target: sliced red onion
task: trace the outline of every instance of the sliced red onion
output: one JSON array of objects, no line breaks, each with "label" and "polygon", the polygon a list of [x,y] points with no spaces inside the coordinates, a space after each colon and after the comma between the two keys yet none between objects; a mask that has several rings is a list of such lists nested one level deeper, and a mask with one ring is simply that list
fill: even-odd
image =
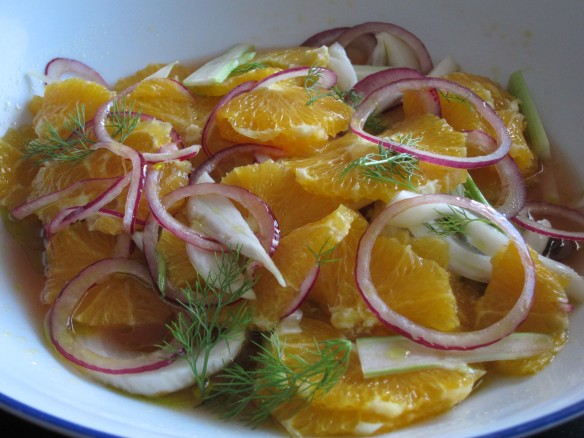
[{"label": "sliced red onion", "polygon": [[[150,207],[150,213],[160,225],[185,242],[211,251],[219,251],[224,249],[223,245],[199,233],[187,226],[181,223],[168,212],[167,208],[176,202],[190,196],[194,196],[194,194],[182,191],[177,194],[178,189],[166,195],[164,201],[160,199],[160,170],[154,165],[149,165],[147,170],[144,192]],[[149,218],[146,226],[148,227]],[[199,189],[200,192],[205,189]]]},{"label": "sliced red onion", "polygon": [[300,46],[315,47],[319,47],[324,45],[329,46],[335,42],[336,42],[339,36],[349,29],[349,27],[338,27],[325,30],[317,33],[313,35],[304,41]]},{"label": "sliced red onion", "polygon": [[[361,137],[377,144],[381,144],[396,151],[412,154],[422,161],[449,167],[466,169],[482,167],[495,164],[508,154],[511,144],[511,140],[506,126],[494,110],[478,96],[467,88],[448,80],[428,77],[423,79],[403,79],[389,84],[373,92],[362,102],[353,115],[350,125],[351,130]],[[486,155],[474,157],[453,157],[422,150],[393,140],[387,137],[383,138],[366,132],[364,126],[368,118],[374,111],[381,112],[386,108],[392,105],[406,90],[425,90],[429,88],[434,88],[440,91],[453,94],[464,99],[476,109],[477,113],[483,117],[492,127],[496,136],[497,148],[492,152]]]},{"label": "sliced red onion", "polygon": [[[220,189],[213,193],[189,197],[186,213],[192,228],[223,243],[227,247],[232,249],[239,248],[240,253],[251,259],[260,262],[266,269],[272,273],[281,285],[285,286],[285,281],[270,256],[274,252],[279,240],[279,229],[276,219],[267,204],[255,195],[240,187],[214,183],[211,177],[207,174],[203,174],[196,185],[207,184],[228,187],[228,189]],[[259,229],[257,237],[240,212],[233,204],[231,200],[237,201],[251,213]]]},{"label": "sliced red onion", "polygon": [[[91,375],[98,380],[127,392],[134,394],[149,396],[157,396],[174,392],[193,385],[195,381],[193,369],[187,361],[179,359],[167,366],[155,370],[129,374],[109,374],[90,371]],[[197,359],[196,364],[197,370],[202,370],[205,366],[206,376],[212,375],[234,360],[241,350],[246,339],[245,332],[235,332],[227,338],[220,341],[209,351],[208,362],[204,364],[204,357],[202,353]]]},{"label": "sliced red onion", "polygon": [[116,236],[116,239],[112,256],[115,258],[121,257],[126,258],[130,257],[134,244],[133,240],[131,235],[126,233],[121,233]]},{"label": "sliced red onion", "polygon": [[[393,82],[404,79],[426,78],[423,74],[413,69],[402,67],[400,68],[389,68],[369,75],[357,82],[352,89],[364,98],[371,94],[374,91]],[[417,92],[424,102],[426,112],[441,117],[441,106],[438,94],[435,89],[426,89]]]},{"label": "sliced red onion", "polygon": [[416,36],[402,27],[390,23],[376,22],[366,22],[348,29],[338,37],[337,42],[346,47],[357,38],[365,34],[376,34],[384,32],[394,36],[398,38],[408,45],[415,53],[419,61],[421,73],[427,74],[433,67],[432,61],[429,53],[422,41]]},{"label": "sliced red onion", "polygon": [[123,158],[131,160],[132,166],[132,170],[129,189],[126,200],[124,217],[122,223],[125,232],[132,234],[135,230],[135,226],[137,218],[138,210],[144,186],[146,167],[146,163],[141,153],[126,145],[113,141],[101,142],[92,146],[92,149],[106,149]]},{"label": "sliced red onion", "polygon": [[[519,168],[510,155],[506,155],[494,165],[501,180],[501,190],[497,210],[507,218],[513,217],[523,208],[526,198],[526,190],[523,176]],[[482,152],[488,154],[496,150],[496,142],[492,137],[482,131],[476,130],[467,132],[467,142],[476,147]]]},{"label": "sliced red onion", "polygon": [[208,157],[212,157],[214,155],[209,146],[209,141],[211,133],[215,125],[215,122],[217,111],[221,108],[228,102],[239,95],[252,89],[256,83],[255,81],[247,81],[235,87],[220,99],[211,112],[204,126],[202,131],[201,146]]},{"label": "sliced red onion", "polygon": [[[100,215],[115,217],[121,219],[123,219],[124,215],[124,213],[108,208],[100,208],[97,214]],[[142,227],[144,227],[146,222],[142,219],[136,218],[136,225],[138,225]]]},{"label": "sliced red onion", "polygon": [[269,87],[274,84],[281,81],[299,77],[305,77],[312,73],[316,73],[318,75],[316,83],[321,87],[328,89],[337,84],[337,74],[331,70],[321,67],[294,67],[285,70],[279,71],[268,76],[257,82],[253,88],[253,89]]},{"label": "sliced red onion", "polygon": [[130,181],[129,177],[125,176],[117,179],[108,189],[92,200],[84,205],[69,211],[71,209],[65,209],[55,216],[48,226],[47,230],[50,236],[51,235],[63,229],[69,225],[92,215],[119,196]]},{"label": "sliced red onion", "polygon": [[99,261],[85,268],[75,277],[68,282],[55,301],[48,316],[49,328],[49,335],[56,349],[67,359],[84,368],[102,373],[117,374],[138,373],[157,369],[167,366],[177,358],[169,356],[168,351],[158,349],[149,353],[137,353],[120,357],[115,357],[94,351],[85,345],[76,334],[73,325],[72,315],[90,287],[113,274],[126,274],[131,275],[147,285],[151,285],[151,277],[145,266],[136,261],[126,258],[112,258]]},{"label": "sliced red onion", "polygon": [[544,218],[550,221],[555,217],[564,223],[570,223],[575,228],[584,230],[584,213],[567,207],[543,202],[527,202],[519,213],[515,216],[514,221],[523,228],[535,232],[558,239],[573,240],[579,241],[584,240],[584,231],[573,231],[561,229],[552,226],[548,226],[543,222],[537,220],[536,218],[540,219]]},{"label": "sliced red onion", "polygon": [[148,164],[166,162],[176,160],[182,161],[191,159],[197,155],[201,148],[201,145],[193,145],[188,147],[180,149],[176,148],[173,150],[166,152],[142,153],[144,159]]},{"label": "sliced red onion", "polygon": [[[520,234],[506,218],[492,208],[471,200],[447,195],[439,194],[437,195],[425,195],[402,200],[388,206],[374,219],[365,232],[359,244],[355,272],[356,283],[361,294],[371,310],[384,325],[414,341],[432,348],[448,350],[464,350],[477,348],[491,344],[513,332],[527,316],[532,303],[535,285],[535,268],[528,249]],[[492,325],[483,329],[469,332],[442,332],[419,325],[391,309],[379,296],[371,279],[370,264],[374,243],[385,227],[395,217],[408,210],[422,205],[429,206],[434,204],[446,204],[469,210],[487,219],[504,232],[517,249],[525,273],[524,284],[520,295],[511,310],[502,318]]]},{"label": "sliced red onion", "polygon": [[95,82],[108,88],[108,84],[98,72],[84,63],[77,60],[66,58],[55,58],[48,62],[45,68],[45,75],[51,80],[55,82],[60,80],[64,74],[72,74],[78,77],[86,80]]},{"label": "sliced red onion", "polygon": [[110,184],[114,183],[119,179],[114,177],[115,178],[93,178],[80,180],[63,189],[41,196],[33,200],[23,202],[13,209],[11,211],[11,216],[18,220],[22,219],[40,209],[61,200],[68,195],[78,190],[84,190],[87,186],[95,184]]},{"label": "sliced red onion", "polygon": [[282,313],[280,317],[282,319],[287,318],[299,309],[302,304],[306,299],[308,295],[314,286],[320,272],[320,265],[318,264],[311,268],[308,272],[306,276],[302,282],[299,288],[298,293],[290,304]]},{"label": "sliced red onion", "polygon": [[213,171],[223,160],[228,159],[234,156],[257,154],[267,155],[273,157],[281,157],[284,153],[282,149],[276,147],[253,144],[240,144],[231,146],[216,153],[205,161],[192,172],[190,176],[191,183],[196,183],[203,173],[211,174]]}]

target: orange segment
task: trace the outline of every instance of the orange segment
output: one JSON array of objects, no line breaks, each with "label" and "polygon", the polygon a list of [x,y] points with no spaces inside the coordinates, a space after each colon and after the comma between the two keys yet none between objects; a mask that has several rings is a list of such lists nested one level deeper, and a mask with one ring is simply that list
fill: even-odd
[{"label": "orange segment", "polygon": [[[509,130],[512,142],[510,153],[511,157],[516,161],[524,176],[528,176],[534,173],[537,169],[536,159],[528,146],[523,133],[525,129],[525,121],[523,116],[519,111],[517,99],[508,93],[493,81],[485,77],[467,73],[458,72],[447,75],[445,78],[458,83],[472,90],[495,109]],[[457,130],[465,130],[480,129],[493,136],[492,129],[467,102],[456,100],[440,94],[440,99],[443,117]]]},{"label": "orange segment", "polygon": [[[257,68],[237,74],[233,74],[221,83],[217,84],[192,86],[188,87],[193,93],[208,96],[223,96],[237,86],[248,81],[258,81],[276,72],[280,71],[280,69],[272,67],[260,67],[262,68]],[[240,67],[244,68],[247,64],[244,64]]]},{"label": "orange segment", "polygon": [[[357,353],[353,350],[347,371],[341,380],[327,393],[322,397],[316,398],[312,404],[296,411],[286,405],[274,412],[273,417],[293,436],[335,436],[368,435],[390,431],[438,414],[454,406],[468,396],[477,381],[483,375],[482,371],[470,369],[455,371],[435,369],[367,379],[363,378]],[[342,337],[340,333],[324,323],[305,318],[301,322],[302,333],[280,335],[284,351],[300,355],[306,354],[306,347],[314,344],[314,340],[337,339]]]},{"label": "orange segment", "polygon": [[164,303],[155,291],[129,276],[112,276],[105,281],[91,288],[74,314],[74,320],[88,326],[105,328],[132,327],[163,324],[170,321],[173,313],[168,305]]},{"label": "orange segment", "polygon": [[237,143],[252,142],[280,147],[290,156],[301,156],[310,155],[318,147],[340,132],[347,129],[353,110],[348,105],[329,96],[318,99],[311,105],[306,105],[309,98],[305,88],[281,81],[268,87],[258,88],[238,96],[227,103],[218,111],[216,121],[222,137]]},{"label": "orange segment", "polygon": [[43,302],[52,303],[66,283],[87,266],[98,261],[112,256],[116,238],[97,232],[89,231],[84,223],[80,222],[70,226],[54,235],[48,242],[46,246],[46,257],[47,267],[46,274],[47,280],[42,295]]},{"label": "orange segment", "polygon": [[222,183],[243,187],[253,193],[266,202],[271,209],[279,223],[282,236],[303,225],[320,219],[332,212],[341,204],[340,200],[326,195],[318,195],[307,192],[296,182],[293,169],[284,162],[276,162],[269,160],[259,164],[253,164],[235,168],[222,179]]},{"label": "orange segment", "polygon": [[317,48],[309,47],[298,47],[282,49],[277,49],[258,52],[252,62],[262,63],[274,67],[284,69],[301,66],[306,66],[325,67],[328,63],[329,58],[328,49],[325,45]]},{"label": "orange segment", "polygon": [[[543,333],[553,336],[556,348],[554,352],[544,353],[533,358],[511,361],[502,361],[488,365],[505,374],[518,375],[531,374],[539,371],[549,363],[567,340],[568,314],[563,305],[568,302],[564,289],[568,280],[553,273],[539,262],[535,253],[533,253],[536,269],[536,283],[534,300],[527,319],[519,326],[518,331]],[[502,250],[493,260],[493,271],[492,278],[483,296],[476,304],[476,328],[482,328],[494,323],[506,314],[515,302],[522,288],[524,275],[517,251],[514,246]]]},{"label": "orange segment", "polygon": [[254,288],[257,298],[253,303],[254,323],[259,329],[268,329],[276,324],[297,295],[302,282],[311,268],[315,267],[316,261],[313,252],[318,253],[321,248],[327,249],[333,247],[345,237],[349,231],[351,224],[359,215],[352,210],[342,205],[329,215],[318,221],[307,224],[291,232],[286,236],[282,238],[273,257],[274,262],[280,270],[286,281],[286,287],[280,286],[274,277],[261,267],[258,271],[258,280]]},{"label": "orange segment", "polygon": [[217,102],[218,99],[199,96],[194,96],[183,86],[179,82],[169,79],[150,79],[141,82],[127,97],[127,101],[135,104],[135,110],[139,110],[144,114],[152,116],[160,120],[171,123],[186,143],[192,143],[193,137],[199,136],[196,141],[200,138],[200,132],[208,116]]},{"label": "orange segment", "polygon": [[[442,331],[451,331],[459,328],[458,308],[448,272],[441,264],[448,257],[446,248],[439,244],[425,239],[415,243],[415,239],[405,243],[394,237],[390,238],[381,235],[374,247],[371,266],[372,278],[380,296],[394,310],[419,324]],[[351,336],[375,333],[381,324],[363,300],[355,284],[354,271],[358,242],[368,223],[364,219],[360,218],[354,222],[348,235],[337,247],[331,257],[340,261],[323,265],[318,279],[310,298],[331,314],[331,324]],[[415,252],[414,247],[420,250],[427,258],[422,257]]]},{"label": "orange segment", "polygon": [[188,257],[185,242],[179,239],[167,230],[163,229],[160,236],[157,248],[159,254],[164,260],[166,268],[166,274],[171,285],[177,288],[185,287],[187,283],[194,286],[197,275],[195,270]]},{"label": "orange segment", "polygon": [[[113,90],[119,93],[125,90],[132,85],[145,79],[167,65],[168,64],[150,64],[133,74],[120,79],[113,85]],[[172,68],[169,78],[180,81],[187,77],[191,70],[181,64],[175,64]]]},{"label": "orange segment", "polygon": [[71,78],[65,80],[49,84],[45,87],[44,96],[40,107],[33,120],[33,125],[38,136],[42,137],[46,135],[49,124],[56,128],[60,135],[66,138],[71,134],[73,130],[70,123],[70,118],[77,113],[78,109],[84,111],[86,121],[91,120],[100,106],[110,100],[113,95],[108,89],[97,83],[77,78]]},{"label": "orange segment", "polygon": [[38,170],[38,165],[31,160],[22,160],[22,150],[27,143],[35,137],[35,133],[31,127],[27,126],[18,130],[10,129],[0,141],[0,205],[4,205],[9,209],[11,209],[26,199],[31,190],[30,184]]},{"label": "orange segment", "polygon": [[[296,176],[299,183],[308,191],[324,195],[328,193],[350,200],[360,202],[367,200],[372,201],[377,200],[390,201],[398,191],[406,189],[403,184],[408,182],[402,178],[394,178],[401,183],[380,181],[365,175],[363,167],[355,167],[349,171],[345,171],[354,161],[371,154],[378,154],[378,146],[359,137],[352,132],[327,144],[320,154],[292,161],[292,165],[296,167]],[[416,143],[417,148],[453,156],[462,156],[466,154],[465,135],[455,131],[443,120],[429,114],[409,118],[397,124],[390,130],[386,131],[383,135],[404,141],[410,140]],[[419,162],[415,174],[411,180],[412,186],[420,192],[447,192],[466,180],[467,171]],[[391,176],[388,171],[384,174]]]}]

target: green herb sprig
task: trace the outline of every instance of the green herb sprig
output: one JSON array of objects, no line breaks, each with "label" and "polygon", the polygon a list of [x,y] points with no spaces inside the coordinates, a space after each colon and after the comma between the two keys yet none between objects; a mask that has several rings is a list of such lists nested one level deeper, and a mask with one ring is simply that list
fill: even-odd
[{"label": "green herb sprig", "polygon": [[301,356],[287,352],[277,333],[263,334],[263,342],[258,344],[258,352],[251,358],[258,366],[250,370],[236,363],[225,368],[217,379],[211,383],[206,401],[219,412],[224,419],[238,418],[255,428],[269,418],[272,412],[286,404],[286,408],[292,413],[309,405],[315,399],[327,393],[344,375],[348,366],[351,344],[350,340],[340,339],[320,341],[315,340],[312,348],[307,348]]},{"label": "green herb sprig", "polygon": [[491,225],[493,224],[487,219],[476,217],[470,217],[466,210],[448,205],[450,213],[439,212],[440,217],[433,222],[426,222],[423,224],[427,229],[440,237],[447,237],[459,234],[464,234],[466,227],[473,222],[482,222]]},{"label": "green herb sprig", "polygon": [[[95,152],[90,147],[97,142],[92,137],[92,128],[88,126],[85,111],[85,106],[77,104],[75,111],[67,117],[64,126],[71,135],[64,137],[55,126],[50,123],[46,123],[46,132],[43,136],[31,141],[25,146],[23,159],[35,158],[39,163],[50,162],[72,162],[80,160]],[[107,122],[107,127],[111,128],[112,136],[123,143],[140,122],[141,114],[133,110],[133,104],[128,104],[125,98],[114,101]]]},{"label": "green herb sprig", "polygon": [[166,344],[174,353],[178,354],[189,363],[201,395],[205,396],[207,377],[207,368],[211,351],[215,345],[222,341],[230,341],[234,336],[247,328],[251,321],[251,314],[248,307],[244,305],[240,306],[235,305],[253,286],[253,280],[245,279],[235,289],[233,285],[246,273],[247,263],[242,263],[239,248],[227,255],[217,258],[217,272],[211,273],[204,279],[198,277],[193,286],[187,285],[182,291],[185,297],[185,301],[181,303],[184,311],[180,313],[175,321],[171,322],[168,326],[174,340],[178,342],[179,348],[171,347],[171,343]]},{"label": "green herb sprig", "polygon": [[[351,162],[341,173],[340,177],[346,177],[348,173],[354,170],[358,171],[358,177],[365,179],[371,179],[382,182],[395,184],[414,191],[413,179],[420,175],[419,168],[419,160],[414,156],[410,154],[397,152],[380,144],[378,144],[378,153],[370,153]],[[407,136],[403,136],[392,138],[398,142],[413,145],[419,141],[419,138],[413,138],[411,133]]]}]

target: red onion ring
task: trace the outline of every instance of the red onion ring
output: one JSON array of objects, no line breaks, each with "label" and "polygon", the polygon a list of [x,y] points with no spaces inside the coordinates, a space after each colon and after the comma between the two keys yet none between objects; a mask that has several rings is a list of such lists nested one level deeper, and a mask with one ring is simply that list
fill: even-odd
[{"label": "red onion ring", "polygon": [[[461,350],[472,349],[491,344],[513,332],[527,316],[532,303],[535,285],[535,270],[529,249],[520,234],[508,220],[495,210],[483,204],[464,198],[440,194],[436,195],[424,195],[402,200],[388,206],[371,223],[361,238],[358,248],[355,275],[357,287],[371,310],[384,325],[414,341],[432,348],[447,350]],[[456,333],[441,332],[417,324],[391,309],[379,296],[371,279],[370,264],[374,243],[385,227],[392,219],[411,208],[422,205],[443,203],[470,210],[493,222],[516,246],[525,274],[523,289],[512,309],[503,318],[492,325],[480,330]]]},{"label": "red onion ring", "polygon": [[113,258],[99,261],[85,268],[64,287],[49,312],[49,335],[56,349],[68,360],[84,368],[102,373],[115,374],[138,373],[157,369],[167,366],[176,359],[163,350],[159,350],[149,353],[139,353],[132,357],[108,357],[93,351],[77,338],[73,326],[72,315],[89,288],[96,283],[115,273],[129,274],[146,284],[151,285],[150,275],[145,266],[136,261],[126,258]]},{"label": "red onion ring", "polygon": [[[160,198],[160,171],[156,165],[149,165],[147,170],[144,192],[150,207],[150,213],[160,225],[185,242],[212,251],[220,251],[224,249],[223,245],[206,236],[202,235],[189,227],[181,223],[177,220],[168,212],[167,208],[178,201],[193,195],[186,193],[180,192],[181,197],[177,197],[177,195],[169,196],[176,192],[178,189],[166,195],[163,201]],[[150,217],[147,221],[146,227],[148,228]],[[190,187],[195,187],[200,185],[195,185]]]},{"label": "red onion ring", "polygon": [[104,87],[108,88],[108,84],[98,72],[84,63],[73,59],[58,57],[60,58],[55,58],[48,62],[45,68],[45,75],[53,81],[59,81],[63,75],[69,73],[85,80],[92,81],[104,86]]},{"label": "red onion ring", "polygon": [[[188,160],[196,156],[202,147],[198,145],[193,145],[188,147],[180,149],[176,148],[172,150],[164,152],[142,153],[142,157],[144,158],[145,162],[149,164],[166,162],[175,160],[182,161]],[[160,148],[162,150],[167,149],[164,147],[169,145],[165,145]],[[171,143],[170,145],[176,145],[175,143]]]},{"label": "red onion ring", "polygon": [[283,319],[289,316],[299,309],[302,304],[306,299],[308,295],[314,286],[318,278],[320,271],[320,265],[317,265],[310,269],[302,282],[300,286],[297,294],[294,299],[286,309],[281,313],[280,319]]},{"label": "red onion ring", "polygon": [[[350,125],[351,130],[361,137],[377,144],[381,144],[396,151],[412,154],[422,161],[449,167],[467,169],[487,166],[498,162],[509,152],[511,141],[507,128],[495,111],[478,96],[470,90],[454,82],[443,79],[427,77],[423,79],[404,79],[389,84],[371,93],[359,106],[353,115]],[[487,155],[475,157],[453,157],[422,150],[385,138],[370,134],[363,130],[367,118],[375,111],[381,111],[391,105],[407,90],[422,90],[431,88],[455,94],[467,100],[492,127],[496,133],[497,148]]]},{"label": "red onion ring", "polygon": [[[416,70],[404,67],[399,68],[389,68],[369,75],[356,83],[353,90],[363,97],[366,97],[374,91],[395,81],[404,79],[425,78],[425,76]],[[439,96],[435,89],[421,90],[418,92],[425,104],[426,112],[441,117],[441,108]]]},{"label": "red onion ring", "polygon": [[11,210],[12,217],[18,220],[22,219],[40,209],[56,202],[62,199],[66,196],[77,190],[82,190],[87,186],[96,183],[113,183],[119,179],[114,177],[115,178],[93,178],[80,180],[63,189],[41,196],[33,200],[23,202]]},{"label": "red onion ring", "polygon": [[[162,202],[166,206],[170,206],[178,201],[189,197],[205,195],[219,195],[235,201],[240,204],[252,214],[258,225],[259,231],[258,239],[262,246],[268,254],[273,254],[279,242],[279,227],[275,218],[268,205],[256,195],[241,187],[215,183],[199,183],[178,188],[164,197]],[[198,245],[187,240],[187,234],[179,231],[177,237],[186,242],[204,249],[216,251],[224,249],[222,247],[217,249],[207,246]],[[159,213],[152,209],[155,216]],[[160,223],[164,227],[166,223]],[[190,232],[195,232],[189,228]],[[173,232],[169,227],[169,231]]]},{"label": "red onion ring", "polygon": [[252,154],[259,154],[277,157],[281,157],[284,153],[282,149],[276,147],[253,144],[239,144],[231,146],[218,152],[209,158],[200,165],[191,173],[190,178],[191,183],[196,183],[201,175],[204,173],[211,174],[216,167],[224,160],[235,155]]},{"label": "red onion ring", "polygon": [[337,74],[331,70],[321,67],[294,67],[288,69],[276,72],[258,81],[252,89],[263,88],[268,87],[280,81],[294,78],[307,76],[312,72],[318,72],[318,77],[317,84],[322,87],[328,89],[334,86],[337,81]]},{"label": "red onion ring", "polygon": [[584,231],[572,231],[560,229],[553,227],[548,227],[531,218],[534,215],[542,216],[550,220],[549,215],[559,217],[563,220],[571,223],[581,229],[584,229],[584,213],[567,207],[543,202],[527,202],[519,213],[514,218],[514,222],[521,226],[522,228],[557,239],[580,241],[584,240]]},{"label": "red onion ring", "polygon": [[325,30],[317,33],[306,39],[300,46],[315,47],[319,47],[324,45],[329,46],[335,42],[336,42],[339,36],[349,29],[349,27],[338,27]]},{"label": "red onion ring", "polygon": [[[515,217],[523,207],[526,199],[526,189],[523,177],[519,168],[510,155],[507,155],[494,165],[501,181],[501,190],[500,199],[503,200],[496,209],[507,218]],[[467,142],[478,148],[483,152],[488,154],[496,149],[496,142],[492,137],[482,131],[474,130],[467,132]]]},{"label": "red onion ring", "polygon": [[414,52],[419,60],[421,72],[426,74],[432,70],[433,64],[429,53],[422,41],[412,33],[401,27],[391,23],[375,22],[367,22],[349,28],[338,37],[337,42],[345,47],[358,37],[365,34],[385,32],[398,38],[408,45]]},{"label": "red onion ring", "polygon": [[73,209],[71,212],[70,209],[65,209],[55,216],[49,224],[47,230],[50,236],[51,235],[63,229],[69,225],[80,220],[82,220],[92,215],[119,196],[123,190],[128,184],[130,180],[128,176],[124,176],[117,179],[110,187],[95,198],[84,205]]},{"label": "red onion ring", "polygon": [[212,157],[214,155],[209,146],[209,139],[212,131],[215,125],[215,122],[217,111],[221,108],[228,102],[239,95],[252,89],[256,83],[255,81],[247,81],[235,87],[222,97],[211,112],[202,130],[201,145],[205,153],[208,157]]}]

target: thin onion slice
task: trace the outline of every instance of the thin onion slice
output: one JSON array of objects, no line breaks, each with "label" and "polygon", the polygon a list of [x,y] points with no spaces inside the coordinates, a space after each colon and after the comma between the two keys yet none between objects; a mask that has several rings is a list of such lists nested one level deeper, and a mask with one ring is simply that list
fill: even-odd
[{"label": "thin onion slice", "polygon": [[552,226],[548,226],[544,223],[533,218],[535,216],[551,220],[552,217],[559,219],[564,223],[569,223],[580,229],[584,229],[584,213],[564,206],[542,202],[527,202],[522,209],[515,217],[513,221],[523,228],[535,232],[558,239],[572,240],[579,241],[584,240],[584,231],[572,231],[560,229]]},{"label": "thin onion slice", "polygon": [[346,47],[355,39],[365,34],[375,34],[385,32],[398,38],[408,45],[414,52],[419,60],[421,73],[426,74],[432,70],[433,64],[430,55],[423,42],[415,35],[402,27],[394,24],[381,22],[367,22],[352,27],[343,32],[338,38],[337,42]]},{"label": "thin onion slice", "polygon": [[83,190],[89,186],[95,184],[101,184],[106,183],[111,185],[119,179],[112,176],[112,178],[93,178],[80,180],[61,190],[55,191],[39,197],[33,200],[26,201],[13,208],[10,212],[13,218],[20,220],[40,209],[56,202],[62,199],[66,196],[78,190]]},{"label": "thin onion slice", "polygon": [[329,46],[336,42],[339,36],[349,29],[349,27],[338,27],[325,30],[317,33],[306,39],[300,46],[315,47],[319,47],[324,45]]},{"label": "thin onion slice", "polygon": [[[503,215],[508,218],[514,217],[524,206],[526,199],[526,189],[523,177],[519,168],[516,163],[510,155],[507,155],[494,165],[501,182],[500,198],[499,205],[495,208]],[[482,131],[476,130],[467,132],[467,143],[476,147],[484,153],[489,153],[495,150],[496,146],[495,140],[490,136]]]},{"label": "thin onion slice", "polygon": [[[352,89],[364,98],[371,94],[374,91],[393,82],[404,79],[426,78],[425,76],[416,70],[409,68],[402,67],[400,68],[389,68],[369,75],[357,82]],[[441,108],[439,96],[435,89],[419,90],[417,93],[421,97],[425,107],[425,112],[441,117]]]},{"label": "thin onion slice", "polygon": [[82,79],[95,82],[108,88],[108,85],[104,78],[95,70],[82,62],[74,59],[58,57],[48,62],[45,68],[45,74],[48,79],[54,82],[58,81],[66,74],[72,74]]},{"label": "thin onion slice", "polygon": [[64,287],[52,307],[49,314],[49,335],[55,347],[65,358],[82,367],[95,371],[112,374],[136,373],[153,370],[170,365],[176,358],[170,357],[167,351],[158,350],[148,353],[137,353],[133,356],[121,357],[113,357],[98,353],[87,347],[76,335],[72,320],[72,315],[90,287],[113,274],[126,274],[131,275],[145,284],[151,285],[151,277],[145,266],[136,261],[126,258],[112,258],[99,261],[85,268]]},{"label": "thin onion slice", "polygon": [[200,165],[191,173],[190,178],[191,183],[196,183],[203,174],[205,173],[210,175],[223,160],[229,159],[235,156],[248,155],[254,155],[258,162],[257,156],[263,156],[280,157],[285,153],[281,148],[250,143],[248,144],[239,144],[231,146],[218,152],[209,158]]},{"label": "thin onion slice", "polygon": [[256,82],[254,81],[247,81],[235,87],[220,99],[211,112],[204,125],[201,137],[201,145],[205,153],[208,157],[212,157],[214,154],[211,150],[209,143],[211,133],[215,126],[215,122],[217,111],[230,101],[241,94],[250,90],[255,86]]},{"label": "thin onion slice", "polygon": [[68,208],[63,210],[52,219],[47,228],[49,235],[51,235],[63,229],[71,224],[84,219],[92,215],[97,212],[103,207],[108,204],[121,194],[123,190],[128,184],[130,180],[128,176],[124,176],[117,179],[110,187],[95,198],[84,205],[73,209]]},{"label": "thin onion slice", "polygon": [[[507,128],[496,112],[477,95],[469,89],[449,80],[428,77],[421,79],[405,79],[396,81],[376,90],[366,97],[356,110],[350,123],[351,130],[361,137],[376,144],[380,144],[395,151],[412,154],[422,161],[443,166],[468,169],[482,167],[495,164],[508,154],[511,144],[511,140]],[[428,151],[424,151],[400,142],[395,141],[389,138],[384,138],[365,132],[364,126],[368,118],[374,111],[379,112],[392,105],[408,90],[426,90],[432,88],[444,92],[453,94],[463,99],[474,107],[479,115],[492,127],[495,133],[497,146],[495,150],[485,155],[474,157],[456,157],[443,155]]]},{"label": "thin onion slice", "polygon": [[[359,242],[355,272],[356,283],[361,294],[371,310],[384,325],[414,341],[432,348],[447,350],[464,350],[477,348],[491,344],[513,332],[527,316],[532,303],[535,285],[535,269],[529,250],[520,234],[508,220],[494,209],[466,198],[440,194],[436,195],[424,195],[403,200],[387,206],[369,226]],[[432,204],[446,204],[469,210],[483,216],[504,232],[517,249],[524,272],[524,282],[522,290],[512,309],[502,318],[492,325],[480,330],[454,333],[442,332],[419,325],[391,309],[379,296],[371,278],[370,266],[373,247],[377,238],[392,219],[411,208]]]},{"label": "thin onion slice", "polygon": [[290,304],[282,313],[280,317],[282,319],[286,318],[293,314],[294,312],[298,311],[303,302],[305,301],[310,292],[313,288],[318,278],[320,271],[320,265],[318,264],[311,268],[308,272],[306,276],[302,282],[300,286],[297,294],[293,300]]},{"label": "thin onion slice", "polygon": [[279,71],[268,76],[257,82],[253,88],[253,89],[269,87],[278,82],[285,80],[301,77],[305,77],[313,74],[316,81],[315,85],[317,84],[321,87],[328,89],[337,84],[337,77],[336,73],[329,69],[321,67],[294,67],[285,70]]}]

